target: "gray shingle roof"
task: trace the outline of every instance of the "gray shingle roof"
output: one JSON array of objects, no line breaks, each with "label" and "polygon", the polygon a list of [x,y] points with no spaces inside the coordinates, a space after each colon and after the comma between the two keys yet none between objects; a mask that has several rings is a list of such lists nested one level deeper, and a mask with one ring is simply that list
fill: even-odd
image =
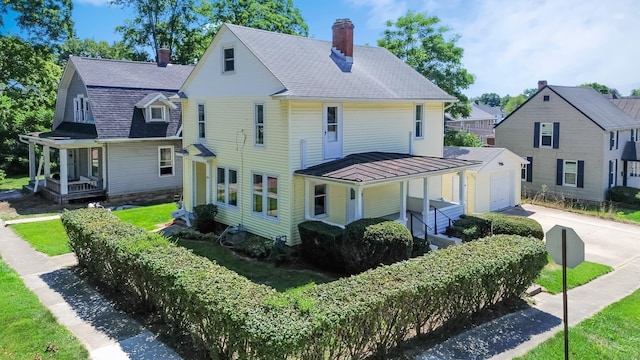
[{"label": "gray shingle roof", "polygon": [[488,112],[483,108],[472,102],[471,107],[471,111],[468,117],[460,118],[453,118],[450,114],[446,113],[445,118],[449,121],[469,121],[474,120],[472,121],[479,120],[494,120],[495,116],[494,114]]},{"label": "gray shingle roof", "polygon": [[69,60],[75,67],[86,86],[93,86],[127,88],[140,89],[174,90],[177,92],[192,70],[193,65],[169,65],[166,67],[159,67],[156,63],[87,58],[81,57],[71,56]]},{"label": "gray shingle roof", "polygon": [[448,159],[435,157],[413,156],[408,154],[377,152],[369,152],[352,154],[340,159],[331,161],[307,168],[295,171],[296,174],[339,180],[349,181],[359,183],[380,181],[415,175],[423,175],[446,170],[463,169],[478,164],[476,162],[459,159]]},{"label": "gray shingle roof", "polygon": [[455,101],[456,98],[446,93],[384,48],[364,46],[354,46],[352,72],[343,72],[330,57],[332,42],[254,29],[230,24],[224,25],[243,42],[285,87],[278,95],[294,97],[354,99],[416,100],[427,99],[450,101]]},{"label": "gray shingle roof", "polygon": [[637,127],[637,122],[629,116],[622,110],[601,94],[592,88],[549,85],[547,87],[564,99],[572,105],[604,130],[615,130],[628,129]]},{"label": "gray shingle roof", "polygon": [[443,156],[446,158],[451,158],[476,161],[479,161],[485,164],[495,158],[504,151],[506,150],[505,148],[475,147],[461,147],[445,146],[443,152]]},{"label": "gray shingle roof", "polygon": [[629,98],[608,99],[613,103],[634,119],[639,122],[638,125],[640,125],[640,97],[633,97]]}]

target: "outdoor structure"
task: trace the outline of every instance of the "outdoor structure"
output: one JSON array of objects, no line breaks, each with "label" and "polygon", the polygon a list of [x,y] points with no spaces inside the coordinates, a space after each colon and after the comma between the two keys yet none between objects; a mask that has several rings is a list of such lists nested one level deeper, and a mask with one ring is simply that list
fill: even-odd
[{"label": "outdoor structure", "polygon": [[59,86],[52,132],[23,134],[19,138],[29,146],[30,182],[28,189],[35,192],[42,191],[45,196],[58,202],[103,197],[126,200],[135,199],[173,198],[182,189],[182,160],[174,155],[182,146],[180,134],[182,126],[181,105],[171,102],[168,97],[176,93],[193,68],[192,66],[170,65],[168,50],[164,49],[159,53],[159,64],[86,58],[70,56]]},{"label": "outdoor structure", "polygon": [[184,199],[188,211],[198,204],[215,203],[220,208],[216,219],[228,224],[240,224],[250,232],[269,238],[286,238],[289,244],[299,243],[298,224],[306,220],[317,220],[340,226],[364,217],[388,217],[413,227],[414,234],[421,233],[434,229],[432,213],[436,207],[440,218],[459,216],[463,212],[464,194],[457,203],[431,200],[441,198],[441,174],[463,172],[477,163],[464,160],[443,158],[443,118],[446,107],[457,100],[443,91],[385,49],[353,45],[353,24],[347,19],[339,19],[333,26],[333,41],[329,42],[224,24],[176,97],[182,101],[184,130]]},{"label": "outdoor structure", "polygon": [[[467,213],[480,213],[499,210],[509,207],[519,205],[521,201],[521,170],[527,166],[528,162],[512,152],[504,148],[452,147],[444,147],[444,157],[447,158],[477,161],[482,163],[478,166],[466,171],[467,195],[466,194]],[[445,200],[453,202],[459,202],[459,183],[460,179],[457,174],[450,174],[442,176],[442,195]]]},{"label": "outdoor structure", "polygon": [[497,107],[493,107],[479,103],[478,101],[471,103],[471,112],[469,116],[464,118],[454,118],[449,114],[445,113],[445,124],[446,128],[458,131],[463,130],[475,134],[480,138],[482,142],[489,145],[493,145],[494,133],[494,125],[495,125],[502,121],[504,114],[501,109]]},{"label": "outdoor structure", "polygon": [[557,196],[594,201],[604,201],[609,188],[619,185],[640,186],[638,154],[636,147],[640,123],[609,99],[591,88],[547,85],[546,81],[539,81],[539,91],[496,126],[496,146],[504,147],[526,159],[530,162],[522,171],[522,183],[523,191],[535,192],[547,192]]}]

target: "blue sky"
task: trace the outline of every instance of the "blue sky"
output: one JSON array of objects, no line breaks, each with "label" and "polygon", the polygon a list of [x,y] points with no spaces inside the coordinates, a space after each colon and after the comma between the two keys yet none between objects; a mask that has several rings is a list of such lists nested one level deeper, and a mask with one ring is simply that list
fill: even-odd
[{"label": "blue sky", "polygon": [[[330,41],[333,21],[338,18],[350,18],[355,25],[354,43],[374,45],[385,27],[385,21],[398,18],[410,10],[436,15],[460,37],[458,44],[466,51],[462,63],[477,79],[465,93],[471,97],[487,92],[494,92],[500,95],[517,95],[527,88],[537,87],[537,80],[547,80],[550,84],[571,86],[589,82],[597,82],[616,88],[625,96],[632,90],[640,87],[637,63],[640,58],[640,49],[635,38],[640,32],[640,0],[618,0],[613,3],[600,0],[338,0],[294,0],[308,25],[310,37]],[[73,16],[78,37],[112,41],[121,38],[113,29],[130,15],[124,10],[109,6],[105,0],[74,0]]]}]

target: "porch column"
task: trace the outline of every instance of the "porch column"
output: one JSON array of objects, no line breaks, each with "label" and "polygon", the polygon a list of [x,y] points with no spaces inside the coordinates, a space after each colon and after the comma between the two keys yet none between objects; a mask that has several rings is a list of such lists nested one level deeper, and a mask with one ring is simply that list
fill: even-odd
[{"label": "porch column", "polygon": [[206,169],[205,171],[206,173],[206,187],[205,185],[206,191],[206,203],[208,204],[212,203],[212,190],[211,177],[212,179],[211,173],[212,169],[210,161],[206,161],[205,165]]},{"label": "porch column", "polygon": [[311,202],[310,195],[310,183],[309,179],[305,177],[304,180],[304,213],[305,219],[309,219],[311,218],[310,213],[310,200]]},{"label": "porch column", "polygon": [[363,218],[363,188],[359,187],[355,189],[356,193],[356,197],[355,199],[356,203],[355,220],[358,220]]},{"label": "porch column", "polygon": [[400,187],[400,195],[401,199],[400,206],[400,212],[399,217],[397,221],[405,225],[407,224],[407,219],[406,215],[407,211],[407,187],[408,183],[407,181],[403,181],[399,183]]},{"label": "porch column", "polygon": [[33,142],[29,142],[29,174],[30,180],[35,180],[36,172],[35,148],[35,144]]},{"label": "porch column", "polygon": [[64,195],[68,194],[68,167],[67,169],[68,160],[67,155],[68,157],[67,149],[61,148],[59,151],[60,160],[59,164],[60,170],[60,195]]},{"label": "porch column", "polygon": [[[423,178],[423,200],[422,217],[422,221],[426,224],[428,224],[428,217],[430,208],[429,195],[429,179],[430,178],[427,177]],[[425,229],[426,233],[428,229]]]},{"label": "porch column", "polygon": [[467,214],[466,203],[466,172],[467,171],[463,170],[458,173],[459,177],[459,200],[461,207],[462,205],[462,210],[463,214]]},{"label": "porch column", "polygon": [[100,156],[101,154],[101,169],[100,173],[102,178],[103,187],[103,191],[107,189],[107,163],[106,146],[102,146]]},{"label": "porch column", "polygon": [[45,185],[46,183],[46,179],[50,177],[50,151],[50,147],[45,145],[44,147],[43,145],[44,165]]}]

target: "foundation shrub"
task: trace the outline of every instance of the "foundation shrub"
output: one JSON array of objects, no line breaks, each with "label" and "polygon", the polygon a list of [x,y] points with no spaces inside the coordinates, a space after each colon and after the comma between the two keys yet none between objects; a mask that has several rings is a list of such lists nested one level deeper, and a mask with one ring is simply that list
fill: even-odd
[{"label": "foundation shrub", "polygon": [[467,215],[462,215],[460,219],[456,220],[448,230],[447,234],[461,239],[466,242],[474,240],[494,234],[503,234],[518,235],[527,237],[530,236],[542,240],[544,236],[543,230],[540,224],[535,220],[519,216],[512,216],[496,213],[483,213],[485,214]]},{"label": "foundation shrub", "polygon": [[483,308],[521,295],[534,280],[547,261],[544,243],[536,239],[510,235],[500,235],[429,253],[423,256],[374,269],[329,283],[307,287],[292,293],[279,293],[268,287],[256,284],[231,271],[157,236],[138,231],[120,222],[108,212],[98,209],[84,209],[66,213],[61,217],[75,250],[83,254],[81,264],[91,269],[108,270],[105,274],[89,272],[99,279],[106,279],[129,298],[159,311],[167,322],[178,331],[190,334],[196,348],[203,350],[213,359],[364,359],[373,356],[384,357],[388,350],[415,333],[421,334],[461,320]]},{"label": "foundation shrub", "polygon": [[299,224],[298,227],[301,239],[300,252],[301,256],[309,263],[314,265],[322,269],[338,273],[343,273],[345,269],[345,262],[341,252],[341,248],[344,236],[344,231],[341,227],[334,226],[318,221],[306,221]]},{"label": "foundation shrub", "polygon": [[608,190],[609,200],[622,203],[631,205],[640,206],[640,189],[631,187],[621,186],[615,186]]},{"label": "foundation shrub", "polygon": [[215,217],[218,213],[218,209],[216,205],[212,204],[205,204],[203,205],[198,205],[193,208],[193,211],[195,219],[195,226],[198,231],[205,234],[214,232],[216,230]]}]

